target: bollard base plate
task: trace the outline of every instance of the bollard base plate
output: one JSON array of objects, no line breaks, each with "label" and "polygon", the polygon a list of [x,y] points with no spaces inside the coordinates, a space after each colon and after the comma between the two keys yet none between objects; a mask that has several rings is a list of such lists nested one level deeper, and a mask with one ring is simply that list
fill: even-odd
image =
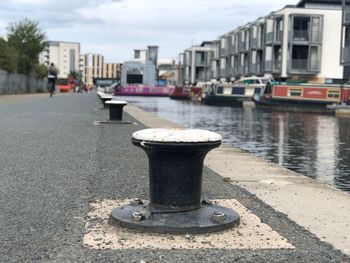
[{"label": "bollard base plate", "polygon": [[[122,227],[145,232],[150,232],[174,234],[196,234],[214,232],[232,228],[239,225],[240,221],[240,217],[238,213],[231,209],[211,204],[203,203],[200,209],[185,212],[167,213],[151,213],[148,205],[142,204],[131,204],[115,208],[112,212],[110,222]],[[217,220],[219,214],[224,214],[224,218]],[[137,215],[136,219],[133,215]]]}]

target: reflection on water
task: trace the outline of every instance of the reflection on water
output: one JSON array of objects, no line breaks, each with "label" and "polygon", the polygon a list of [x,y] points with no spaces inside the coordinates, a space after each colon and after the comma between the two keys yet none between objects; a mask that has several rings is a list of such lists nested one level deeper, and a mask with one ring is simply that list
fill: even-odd
[{"label": "reflection on water", "polygon": [[135,105],[188,128],[200,128],[214,131],[222,135],[224,142],[245,150],[265,159],[281,165],[285,167],[321,181],[326,181],[340,189],[350,192],[350,118],[340,118],[332,116],[302,113],[270,111],[259,109],[249,109],[207,106],[187,101],[175,101],[168,98],[127,97],[126,100]]}]

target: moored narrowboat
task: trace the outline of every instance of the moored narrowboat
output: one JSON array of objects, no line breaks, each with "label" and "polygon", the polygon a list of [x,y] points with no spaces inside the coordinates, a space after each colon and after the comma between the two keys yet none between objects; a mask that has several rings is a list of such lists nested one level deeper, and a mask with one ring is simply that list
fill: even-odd
[{"label": "moored narrowboat", "polygon": [[232,84],[228,83],[222,84],[213,84],[205,93],[203,97],[203,102],[208,105],[238,106],[242,106],[243,102],[247,101],[251,101],[254,94],[260,94],[262,90],[269,81],[269,78],[249,77],[251,78],[245,78],[237,81]]},{"label": "moored narrowboat", "polygon": [[176,100],[190,100],[190,94],[189,90],[185,89],[184,87],[176,86],[170,93],[170,98]]},{"label": "moored narrowboat", "polygon": [[171,90],[170,94],[170,98],[176,100],[185,100],[200,101],[202,96],[201,97],[203,88],[199,87],[178,87],[178,86]]},{"label": "moored narrowboat", "polygon": [[260,94],[254,94],[253,99],[257,107],[262,107],[277,108],[283,110],[307,111],[316,112],[334,112],[334,109],[326,106],[331,105],[350,104],[350,86],[318,84],[277,84],[273,85],[269,83]]},{"label": "moored narrowboat", "polygon": [[165,87],[157,86],[153,87],[149,86],[128,86],[124,87],[120,86],[115,89],[114,95],[117,96],[169,96],[170,92],[170,87]]}]

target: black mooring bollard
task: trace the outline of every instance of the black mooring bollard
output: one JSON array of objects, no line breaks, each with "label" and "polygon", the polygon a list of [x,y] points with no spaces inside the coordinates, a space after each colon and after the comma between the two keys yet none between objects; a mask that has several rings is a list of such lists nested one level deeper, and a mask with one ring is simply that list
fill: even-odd
[{"label": "black mooring bollard", "polygon": [[102,102],[104,107],[106,107],[106,102],[113,99],[113,96],[112,96],[108,94],[103,94],[100,98]]},{"label": "black mooring bollard", "polygon": [[200,233],[217,231],[238,225],[240,220],[239,215],[233,210],[201,201],[202,174],[204,158],[209,151],[221,145],[221,136],[213,132],[195,129],[146,129],[133,133],[132,138],[132,143],[140,147],[147,153],[149,160],[149,170],[150,198],[149,203],[139,200],[128,205],[122,206],[113,210],[111,218],[113,222],[124,227],[155,232],[170,233]]},{"label": "black mooring bollard", "polygon": [[126,101],[122,101],[114,100],[113,99],[105,102],[108,107],[109,105],[109,111],[110,119],[111,121],[118,120],[116,121],[121,121],[123,116],[123,107],[128,104],[127,103]]}]

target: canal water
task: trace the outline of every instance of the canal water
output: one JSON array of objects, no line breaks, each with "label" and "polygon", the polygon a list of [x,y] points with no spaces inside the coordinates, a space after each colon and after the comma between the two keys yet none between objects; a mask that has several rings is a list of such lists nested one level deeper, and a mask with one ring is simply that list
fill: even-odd
[{"label": "canal water", "polygon": [[329,183],[337,188],[350,193],[350,118],[308,113],[284,112],[270,110],[229,107],[209,106],[194,102],[172,100],[168,98],[150,97],[125,97],[128,102],[147,111],[155,113],[159,116],[179,124],[187,128],[199,128],[214,131],[222,135],[223,142],[244,150],[262,158],[281,165],[287,168],[315,179]]}]

